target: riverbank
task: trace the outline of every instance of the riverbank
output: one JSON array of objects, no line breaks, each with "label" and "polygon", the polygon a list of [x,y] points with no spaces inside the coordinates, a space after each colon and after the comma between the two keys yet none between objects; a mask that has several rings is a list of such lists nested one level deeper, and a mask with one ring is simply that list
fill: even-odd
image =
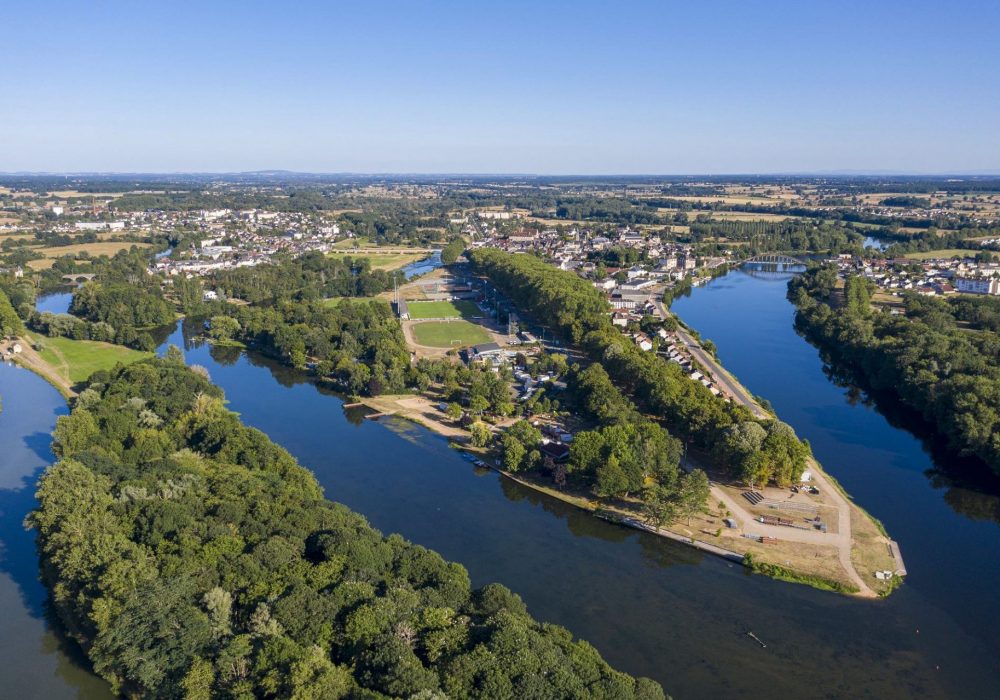
[{"label": "riverbank", "polygon": [[[890,594],[899,585],[895,573],[906,569],[893,559],[894,543],[881,532],[876,521],[847,497],[814,459],[809,461],[812,481],[819,493],[811,501],[836,513],[834,520],[824,532],[811,525],[776,525],[759,521],[775,514],[786,515],[779,500],[789,496],[787,490],[774,488],[758,489],[774,507],[754,509],[742,503],[744,489],[734,484],[711,483],[710,503],[686,523],[676,522],[658,528],[645,520],[640,499],[600,500],[586,492],[550,486],[543,474],[513,474],[488,459],[489,453],[469,446],[470,433],[444,417],[437,407],[438,402],[426,396],[402,395],[362,398],[360,402],[372,410],[373,419],[389,415],[409,420],[445,437],[482,460],[485,465],[510,480],[612,522],[670,539],[732,561],[742,562],[753,570],[782,580],[804,583],[823,590],[831,590],[864,598],[874,598]],[[879,579],[875,572],[893,571],[893,576]],[[795,501],[790,507],[801,509],[806,507]]]},{"label": "riverbank", "polygon": [[11,356],[13,361],[20,366],[38,375],[56,389],[67,401],[77,395],[67,377],[62,376],[53,365],[43,360],[39,354],[32,348],[30,339],[23,337],[19,337],[14,341],[21,346],[21,351]]},{"label": "riverbank", "polygon": [[[151,357],[153,353],[139,351],[110,343],[55,337],[37,336],[27,333],[15,341],[20,347],[20,352],[13,354],[13,359],[22,366],[38,374],[51,384],[67,399],[76,395],[75,387],[98,370],[108,370],[119,364],[126,364]],[[35,350],[36,345],[42,349]]]}]

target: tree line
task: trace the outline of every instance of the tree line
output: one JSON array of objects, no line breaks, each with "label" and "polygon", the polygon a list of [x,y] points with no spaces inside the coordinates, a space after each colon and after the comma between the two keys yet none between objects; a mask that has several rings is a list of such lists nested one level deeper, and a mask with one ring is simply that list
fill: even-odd
[{"label": "tree line", "polygon": [[869,281],[850,275],[839,290],[837,270],[831,266],[817,266],[790,282],[788,297],[796,305],[796,326],[840,369],[866,389],[896,398],[947,437],[951,448],[962,454],[976,456],[1000,474],[1000,334],[1000,299],[959,297],[946,300],[909,293],[904,295],[901,315],[871,307]]},{"label": "tree line", "polygon": [[[611,325],[607,300],[592,284],[571,272],[558,270],[535,256],[510,254],[494,249],[482,248],[469,253],[477,271],[487,276],[521,309],[535,318],[542,319],[568,341],[581,347],[593,361],[600,364],[617,387],[662,422],[672,434],[702,450],[712,461],[746,483],[763,484],[772,481],[780,485],[791,484],[800,478],[810,453],[808,444],[799,440],[790,426],[776,419],[757,419],[746,407],[717,398],[702,384],[689,378],[681,367],[654,353],[644,352]],[[597,402],[609,400],[604,395]]]}]

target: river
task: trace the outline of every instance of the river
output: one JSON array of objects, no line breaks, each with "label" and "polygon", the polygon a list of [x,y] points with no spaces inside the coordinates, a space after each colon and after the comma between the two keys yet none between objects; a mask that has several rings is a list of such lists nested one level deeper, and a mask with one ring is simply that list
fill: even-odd
[{"label": "river", "polygon": [[[992,589],[1000,539],[996,523],[961,515],[946,503],[946,491],[934,488],[923,472],[935,465],[918,440],[829,381],[816,351],[793,332],[791,307],[784,298],[786,275],[750,275],[736,271],[675,302],[675,308],[689,324],[717,343],[722,359],[752,390],[770,399],[781,416],[812,442],[816,455],[862,504],[883,520],[902,548],[911,577],[888,601],[861,601],[748,574],[740,567],[673,542],[615,526],[489,473],[477,472],[441,438],[416,425],[390,418],[373,423],[301,374],[260,357],[191,343],[179,326],[166,342],[183,347],[189,363],[205,366],[244,421],[267,432],[316,474],[329,496],[359,511],[384,532],[397,532],[467,566],[475,585],[498,580],[520,593],[537,619],[560,623],[595,645],[616,668],[657,679],[677,698],[865,698],[996,698],[1000,685],[994,662],[1000,652],[994,626],[1000,615]],[[0,463],[12,505],[4,508],[1,603],[36,634],[32,637],[6,620],[0,624],[0,644],[17,663],[18,676],[50,684],[43,697],[103,698],[103,687],[55,649],[53,636],[46,631],[35,554],[18,523],[31,506],[31,482],[48,459],[47,434],[62,407],[54,390],[26,370],[0,366],[0,389],[5,409],[0,418],[0,445],[14,445],[26,455]],[[764,650],[745,635],[752,630],[769,644]],[[17,695],[32,697],[26,680]]]}]

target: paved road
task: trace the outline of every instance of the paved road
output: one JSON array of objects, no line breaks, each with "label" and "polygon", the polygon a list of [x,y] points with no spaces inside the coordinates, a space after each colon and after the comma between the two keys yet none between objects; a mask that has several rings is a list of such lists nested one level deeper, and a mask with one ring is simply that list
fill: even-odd
[{"label": "paved road", "polygon": [[[680,339],[694,358],[712,375],[717,384],[734,400],[748,408],[759,419],[771,418],[754,400],[748,391],[740,384],[734,380],[730,376],[721,366],[682,326],[678,326],[677,332]],[[658,313],[663,319],[672,315],[662,302],[661,297],[655,296],[651,298]]]}]

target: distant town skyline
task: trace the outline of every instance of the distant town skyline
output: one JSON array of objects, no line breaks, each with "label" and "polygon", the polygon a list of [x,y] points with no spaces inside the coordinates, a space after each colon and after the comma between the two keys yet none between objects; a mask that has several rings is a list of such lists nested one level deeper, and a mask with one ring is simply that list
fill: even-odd
[{"label": "distant town skyline", "polygon": [[812,174],[818,175],[931,174],[1000,174],[1000,94],[988,80],[1000,70],[995,33],[1000,24],[1000,5],[986,1],[962,0],[943,9],[939,3],[848,2],[811,5],[784,0],[767,3],[564,2],[530,3],[517,1],[494,5],[386,2],[365,4],[300,3],[292,9],[263,2],[143,5],[120,2],[15,4],[5,11],[5,40],[0,49],[7,79],[0,100],[0,172],[232,173],[279,169],[305,173],[615,175]]}]

